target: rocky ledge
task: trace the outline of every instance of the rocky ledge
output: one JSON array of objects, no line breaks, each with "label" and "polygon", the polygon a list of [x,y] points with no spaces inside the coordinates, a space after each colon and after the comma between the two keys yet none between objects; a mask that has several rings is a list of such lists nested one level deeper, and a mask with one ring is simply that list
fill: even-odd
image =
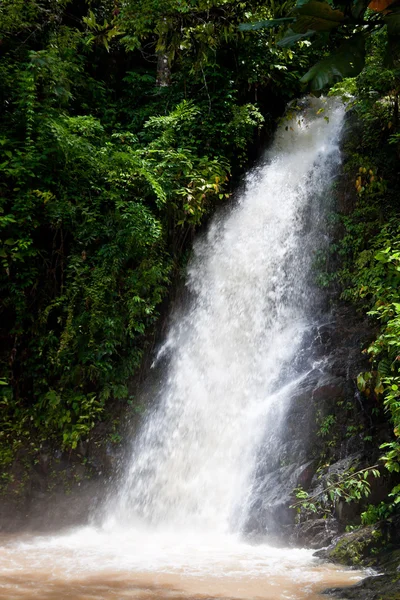
[{"label": "rocky ledge", "polygon": [[316,556],[338,564],[368,568],[373,569],[375,573],[354,586],[347,588],[338,588],[325,591],[325,595],[343,600],[400,600],[400,515],[397,516],[370,527],[361,528],[353,532],[345,534],[335,539],[333,543],[327,548],[317,552]]}]

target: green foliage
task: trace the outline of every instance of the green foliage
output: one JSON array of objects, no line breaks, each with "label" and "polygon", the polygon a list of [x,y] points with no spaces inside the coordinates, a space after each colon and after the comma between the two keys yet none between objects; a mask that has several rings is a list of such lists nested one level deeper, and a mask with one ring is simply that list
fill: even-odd
[{"label": "green foliage", "polygon": [[363,69],[366,56],[365,45],[371,35],[385,29],[388,34],[386,41],[387,62],[397,65],[399,55],[400,11],[397,1],[387,2],[382,6],[368,0],[333,1],[329,0],[298,0],[292,10],[288,11],[288,16],[272,20],[259,21],[252,24],[241,24],[240,29],[245,31],[263,28],[284,28],[289,21],[290,27],[284,31],[278,45],[292,47],[297,43],[301,44],[309,38],[315,46],[323,49],[324,56],[302,76],[301,82],[308,85],[314,91],[323,89],[330,86],[344,78],[357,76]]},{"label": "green foliage", "polygon": [[[399,83],[397,70],[387,68],[387,48],[388,32],[382,28],[367,40],[368,56],[365,67],[356,80],[345,80],[335,86],[331,93],[348,96],[350,106],[358,121],[358,132],[354,139],[347,142],[347,180],[354,190],[355,201],[351,211],[341,217],[343,236],[338,248],[342,263],[338,276],[342,287],[342,297],[355,303],[375,324],[377,331],[375,338],[363,352],[368,356],[371,365],[369,370],[358,375],[357,384],[359,390],[373,406],[371,418],[375,418],[374,411],[384,410],[393,428],[393,437],[381,445],[383,465],[393,474],[400,473],[400,376],[399,367],[400,345],[400,298],[399,294],[400,274],[400,231],[398,225],[398,128],[398,97]],[[391,495],[381,505],[369,507],[362,516],[366,525],[398,509],[399,491],[396,485]]]},{"label": "green foliage", "polygon": [[[297,94],[299,70],[310,63],[306,46],[298,52],[276,46],[274,32],[241,33],[236,26],[251,13],[261,18],[281,17],[286,6],[274,7],[274,3],[225,0],[117,2],[97,0],[87,3],[10,0],[0,5],[0,279],[2,348],[0,352],[0,462],[7,465],[26,439],[36,442],[51,440],[67,449],[76,448],[100,419],[109,419],[114,403],[132,404],[132,410],[141,410],[130,395],[130,381],[140,368],[143,353],[150,344],[162,302],[188,254],[193,233],[215,206],[230,197],[230,180],[237,181],[249,161],[248,152],[262,127],[272,128],[273,119],[281,114],[285,102]],[[168,72],[161,86],[158,59]]]},{"label": "green foliage", "polygon": [[380,473],[376,465],[356,471],[352,467],[342,474],[333,474],[324,478],[322,490],[312,495],[311,495],[301,487],[295,488],[294,493],[297,500],[292,507],[297,509],[298,513],[305,512],[329,514],[333,511],[338,500],[342,500],[348,503],[361,501],[364,498],[368,498],[371,492],[371,485],[370,481],[371,477],[380,477]]},{"label": "green foliage", "polygon": [[365,511],[361,513],[361,520],[363,525],[372,525],[380,521],[384,520],[388,518],[393,514],[400,503],[400,486],[396,486],[389,495],[389,502],[382,502],[377,505],[369,505]]},{"label": "green foliage", "polygon": [[[311,89],[316,90],[320,90],[346,77],[352,77],[358,74],[362,69],[364,65],[365,55],[365,37],[361,34],[356,34],[349,40],[345,40],[337,50],[321,60],[315,65],[302,77],[300,81],[306,84],[311,83]],[[351,55],[351,60],[348,59]]]},{"label": "green foliage", "polygon": [[[197,108],[178,105],[170,115],[154,118],[146,124],[152,139],[144,146],[124,131],[107,138],[99,121],[91,116],[51,116],[35,129],[36,144],[6,159],[2,166],[7,188],[14,190],[13,203],[3,196],[1,220],[4,239],[1,251],[3,270],[0,282],[4,300],[4,307],[12,321],[11,333],[16,351],[23,339],[30,356],[24,363],[24,377],[16,381],[12,374],[9,382],[14,385],[15,397],[28,396],[31,400],[30,417],[44,436],[55,429],[63,432],[64,445],[75,447],[79,438],[85,436],[100,415],[107,397],[122,398],[127,396],[126,386],[122,386],[139,366],[142,353],[141,338],[157,316],[156,308],[165,294],[172,262],[165,251],[166,227],[175,228],[198,225],[210,199],[221,194],[228,172],[228,163],[220,159],[198,155],[180,146],[179,135],[188,127]],[[34,229],[48,227],[50,245],[38,238]],[[52,169],[59,173],[57,179],[51,176],[43,159],[52,155]],[[33,307],[31,326],[32,339],[26,339],[28,318]],[[45,281],[45,288],[34,292],[39,280]],[[34,163],[36,172],[34,180],[28,171]],[[41,369],[32,356],[40,357]]]},{"label": "green foliage", "polygon": [[[325,273],[325,281],[332,283],[335,279],[342,289],[342,298],[352,302],[375,323],[377,333],[374,340],[363,351],[370,361],[370,369],[358,375],[357,386],[363,396],[362,403],[372,426],[385,415],[393,431],[392,438],[382,437],[372,429],[371,435],[364,436],[376,457],[380,457],[382,466],[392,473],[391,480],[396,483],[400,465],[399,438],[400,396],[399,356],[400,324],[399,320],[400,232],[398,225],[398,139],[398,98],[399,82],[397,69],[388,68],[387,57],[388,31],[381,28],[366,38],[367,54],[365,66],[356,79],[343,79],[331,89],[330,94],[342,96],[348,103],[350,131],[345,148],[346,165],[343,180],[339,182],[338,190],[343,206],[343,198],[348,199],[343,214],[339,215],[336,227],[342,234],[341,240],[332,247],[332,254],[338,256],[339,271]],[[350,488],[336,481],[324,484],[324,492],[312,499],[305,491],[297,506],[303,510],[315,510],[323,513],[332,512],[337,498],[363,500],[369,497],[369,486],[349,472],[340,476],[344,483],[348,481]],[[399,486],[395,485],[392,491],[381,504],[368,506],[362,514],[362,522],[368,525],[399,511]],[[360,432],[359,424],[348,425],[346,435],[350,436]],[[323,423],[322,433],[329,432],[328,423]]]},{"label": "green foliage", "polygon": [[332,427],[336,424],[336,419],[335,415],[329,414],[321,422],[318,434],[322,437],[324,437],[328,436],[330,432]]},{"label": "green foliage", "polygon": [[400,472],[400,446],[397,440],[400,436],[400,394],[399,390],[400,376],[398,364],[400,352],[400,299],[399,295],[400,273],[400,240],[397,219],[391,219],[374,238],[371,246],[371,250],[363,252],[363,260],[358,262],[358,268],[354,287],[346,292],[354,298],[360,297],[365,301],[370,301],[373,308],[367,312],[372,317],[378,320],[381,324],[380,333],[367,350],[376,369],[359,375],[357,383],[360,390],[368,395],[372,393],[379,397],[383,396],[383,404],[392,419],[395,441],[385,443],[382,447],[386,449],[383,459],[388,470]]}]

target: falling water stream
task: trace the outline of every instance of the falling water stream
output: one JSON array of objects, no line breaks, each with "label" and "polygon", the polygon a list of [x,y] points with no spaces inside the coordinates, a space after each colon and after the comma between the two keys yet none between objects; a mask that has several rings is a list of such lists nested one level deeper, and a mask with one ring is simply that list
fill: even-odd
[{"label": "falling water stream", "polygon": [[313,283],[313,266],[317,253],[327,244],[326,219],[330,206],[328,190],[341,162],[339,145],[345,109],[335,101],[309,99],[282,124],[264,161],[248,175],[235,204],[215,217],[206,234],[197,240],[187,274],[188,299],[172,316],[168,334],[154,362],[162,373],[140,431],[132,442],[130,458],[123,470],[120,482],[90,526],[55,535],[7,537],[0,548],[0,600],[34,599],[51,600],[202,598],[292,600],[316,599],[324,588],[356,582],[362,574],[325,564],[312,557],[311,550],[276,547],[270,543],[268,523],[259,524],[260,544],[251,544],[244,534],[255,491],[254,475],[264,457],[259,445],[268,436],[278,443],[294,388],[315,365],[311,356],[304,358],[304,340],[307,332],[323,318],[324,299]]}]

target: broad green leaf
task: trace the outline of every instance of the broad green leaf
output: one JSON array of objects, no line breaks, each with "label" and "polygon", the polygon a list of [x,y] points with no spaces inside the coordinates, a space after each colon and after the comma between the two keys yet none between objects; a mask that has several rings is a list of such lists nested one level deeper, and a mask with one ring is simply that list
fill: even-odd
[{"label": "broad green leaf", "polygon": [[311,0],[297,9],[296,8],[297,17],[296,21],[292,27],[293,31],[297,33],[304,33],[310,30],[321,31],[330,31],[338,27],[345,19],[344,13],[338,10],[334,10],[327,2],[321,2],[317,0]]},{"label": "broad green leaf", "polygon": [[388,262],[389,258],[389,253],[390,249],[386,249],[385,251],[378,251],[374,256],[375,260],[382,262]]},{"label": "broad green leaf", "polygon": [[315,34],[315,31],[311,30],[304,33],[295,33],[292,29],[288,29],[285,35],[277,44],[278,46],[283,47],[290,47],[294,45],[298,41],[305,38],[310,37]]},{"label": "broad green leaf", "polygon": [[276,27],[282,25],[286,23],[292,23],[295,19],[291,17],[287,17],[283,18],[275,19],[271,20],[267,20],[251,23],[243,23],[238,26],[240,31],[247,31],[256,30],[264,28],[269,28]]},{"label": "broad green leaf", "polygon": [[365,374],[361,373],[357,376],[357,386],[359,390],[360,391],[364,391],[366,387],[366,382],[363,375]]},{"label": "broad green leaf", "polygon": [[302,83],[309,84],[312,90],[320,90],[341,80],[346,77],[354,77],[360,73],[364,65],[365,59],[365,40],[363,34],[356,34],[351,39],[344,42],[340,48],[313,66],[300,80]]},{"label": "broad green leaf", "polygon": [[400,485],[397,485],[392,489],[390,494],[389,495],[390,497],[397,496],[395,495],[400,494]]}]

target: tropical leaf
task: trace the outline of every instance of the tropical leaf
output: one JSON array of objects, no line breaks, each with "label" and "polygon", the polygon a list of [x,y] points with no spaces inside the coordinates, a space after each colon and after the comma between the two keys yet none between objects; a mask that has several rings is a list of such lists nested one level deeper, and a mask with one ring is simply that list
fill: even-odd
[{"label": "tropical leaf", "polygon": [[283,47],[290,47],[294,45],[298,41],[305,38],[310,37],[315,34],[315,30],[310,30],[304,33],[295,33],[290,27],[286,32],[285,36],[277,43],[278,46]]},{"label": "tropical leaf", "polygon": [[298,16],[292,28],[295,33],[305,33],[310,30],[319,31],[330,31],[338,27],[345,19],[344,13],[339,10],[332,9],[332,8],[327,2],[323,2],[316,0],[310,0],[296,9],[296,13]]},{"label": "tropical leaf", "polygon": [[337,51],[332,53],[312,67],[301,79],[301,83],[310,84],[311,90],[320,90],[346,77],[355,77],[363,68],[365,60],[365,40],[363,34],[356,34],[351,39],[347,40],[341,45]]},{"label": "tropical leaf", "polygon": [[247,31],[256,30],[264,28],[268,28],[277,27],[284,24],[291,23],[296,19],[293,17],[285,17],[283,18],[260,21],[252,23],[243,23],[239,25],[239,31]]}]

